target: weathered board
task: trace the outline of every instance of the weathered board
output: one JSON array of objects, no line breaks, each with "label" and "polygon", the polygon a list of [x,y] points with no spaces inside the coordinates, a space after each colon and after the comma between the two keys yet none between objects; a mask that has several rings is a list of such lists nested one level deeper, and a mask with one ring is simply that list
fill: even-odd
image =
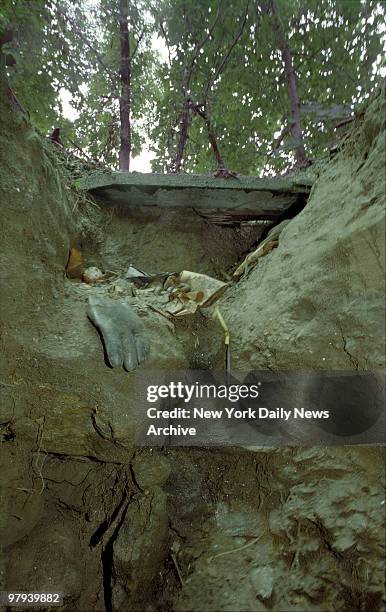
[{"label": "weathered board", "polygon": [[80,189],[88,191],[107,206],[112,205],[170,208],[191,208],[199,210],[207,217],[214,215],[216,222],[221,222],[221,214],[231,223],[242,220],[261,219],[273,220],[283,215],[288,208],[300,201],[305,202],[312,185],[312,181],[298,178],[276,178],[238,177],[234,179],[217,178],[213,176],[185,174],[149,174],[122,172],[96,172],[79,180],[77,184]]}]

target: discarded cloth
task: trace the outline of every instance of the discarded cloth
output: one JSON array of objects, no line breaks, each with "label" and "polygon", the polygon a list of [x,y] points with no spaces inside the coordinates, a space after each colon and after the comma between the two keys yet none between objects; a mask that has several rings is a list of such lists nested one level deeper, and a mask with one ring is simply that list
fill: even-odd
[{"label": "discarded cloth", "polygon": [[177,317],[195,313],[199,307],[206,308],[213,304],[223,293],[229,284],[203,274],[193,272],[184,270],[179,274],[169,276],[164,283],[164,287],[170,294],[170,300],[165,309],[169,313]]}]

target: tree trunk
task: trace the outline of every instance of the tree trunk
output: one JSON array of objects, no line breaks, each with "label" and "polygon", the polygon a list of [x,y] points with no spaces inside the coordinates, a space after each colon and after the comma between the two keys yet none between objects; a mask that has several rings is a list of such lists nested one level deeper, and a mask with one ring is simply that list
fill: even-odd
[{"label": "tree trunk", "polygon": [[199,116],[204,120],[205,124],[208,134],[208,138],[215,158],[218,166],[218,170],[225,170],[225,165],[221,155],[219,149],[216,136],[212,126],[211,121],[205,109],[201,108],[197,105],[192,104],[191,107],[194,113]]},{"label": "tree trunk", "polygon": [[182,113],[181,122],[180,136],[177,148],[176,158],[175,158],[173,166],[173,173],[179,173],[180,171],[183,159],[184,151],[188,135],[189,124],[190,120],[190,102],[189,98],[185,97]]},{"label": "tree trunk", "polygon": [[293,65],[292,55],[285,36],[278,14],[276,0],[271,0],[272,16],[272,26],[277,36],[280,50],[284,64],[285,75],[287,79],[291,110],[291,119],[290,132],[295,144],[294,150],[297,163],[303,163],[306,158],[301,125],[300,104],[297,88],[296,77]]},{"label": "tree trunk", "polygon": [[128,171],[130,167],[131,143],[130,102],[131,104],[131,69],[130,48],[128,26],[128,0],[120,0],[120,12],[119,16],[120,32],[120,46],[121,54],[120,69],[121,91],[119,100],[120,114],[120,137],[119,168],[122,171]]}]

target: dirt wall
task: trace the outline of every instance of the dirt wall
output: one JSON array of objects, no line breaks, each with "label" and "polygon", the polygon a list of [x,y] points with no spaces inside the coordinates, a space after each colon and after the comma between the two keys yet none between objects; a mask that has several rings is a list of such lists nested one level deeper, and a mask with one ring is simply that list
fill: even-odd
[{"label": "dirt wall", "polygon": [[279,247],[260,260],[255,269],[224,296],[221,304],[231,329],[234,358],[241,369],[265,368],[282,369],[380,369],[384,367],[385,225],[384,209],[385,197],[384,161],[385,157],[385,109],[384,92],[380,91],[357,122],[352,135],[343,150],[323,170],[313,189],[307,205],[285,228],[280,237]]},{"label": "dirt wall", "polygon": [[149,273],[180,271],[184,269],[211,275],[222,280],[228,280],[226,273],[257,241],[262,231],[260,226],[240,227],[224,227],[218,226],[204,219],[192,209],[181,210],[173,209],[160,210],[147,207],[126,208],[120,207],[109,207],[107,203],[100,202],[103,212],[100,218],[104,236],[96,262],[104,269],[110,269],[123,274],[131,263]]}]

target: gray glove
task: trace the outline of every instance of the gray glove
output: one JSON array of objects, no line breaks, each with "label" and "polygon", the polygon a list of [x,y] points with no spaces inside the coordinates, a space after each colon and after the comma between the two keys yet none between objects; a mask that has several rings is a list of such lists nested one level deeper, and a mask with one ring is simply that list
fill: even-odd
[{"label": "gray glove", "polygon": [[149,351],[149,341],[142,321],[125,302],[111,299],[94,296],[88,297],[87,315],[100,332],[102,336],[109,364],[113,367],[122,366],[128,371],[134,370],[146,357]]}]

